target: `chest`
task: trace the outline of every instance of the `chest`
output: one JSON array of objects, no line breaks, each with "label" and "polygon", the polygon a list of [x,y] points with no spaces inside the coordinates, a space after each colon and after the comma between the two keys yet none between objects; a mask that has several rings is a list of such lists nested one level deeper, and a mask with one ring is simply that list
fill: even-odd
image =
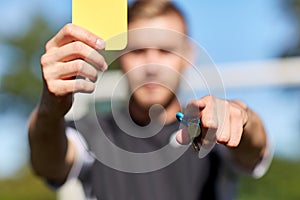
[{"label": "chest", "polygon": [[164,168],[154,171],[146,173],[132,173],[122,172],[111,168],[99,162],[95,163],[92,169],[91,181],[92,181],[94,195],[99,199],[103,199],[107,200],[120,199],[132,200],[139,199],[147,200],[154,199],[160,200],[167,199],[200,199],[202,192],[210,177],[211,163],[209,157],[199,160],[192,149],[188,149],[186,153],[184,154],[174,162]]}]

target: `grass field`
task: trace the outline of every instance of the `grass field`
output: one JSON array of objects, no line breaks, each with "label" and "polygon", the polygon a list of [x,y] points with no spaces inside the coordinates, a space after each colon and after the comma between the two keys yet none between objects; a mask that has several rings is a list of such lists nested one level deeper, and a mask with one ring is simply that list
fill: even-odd
[{"label": "grass field", "polygon": [[252,199],[259,200],[300,200],[300,161],[294,162],[276,159],[274,159],[272,164],[269,170],[265,176],[260,179],[256,180],[251,179],[246,177],[242,177],[241,180],[240,190],[238,199],[241,200],[254,200]]},{"label": "grass field", "polygon": [[[248,177],[241,177],[240,191],[238,195],[238,200],[286,200],[300,200],[300,161],[296,162],[275,159],[272,164],[269,171],[262,179],[254,180]],[[42,181],[33,176],[26,167],[23,172],[21,172],[19,176],[14,179],[8,180],[0,180],[0,199],[3,200],[55,200],[56,196],[55,193],[47,188]]]}]

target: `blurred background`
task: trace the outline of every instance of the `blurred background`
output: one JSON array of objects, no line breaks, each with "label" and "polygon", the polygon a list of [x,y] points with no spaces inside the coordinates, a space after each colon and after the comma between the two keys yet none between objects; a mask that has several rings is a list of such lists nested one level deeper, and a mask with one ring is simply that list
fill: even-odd
[{"label": "blurred background", "polygon": [[[238,199],[300,199],[300,108],[300,56],[300,32],[300,0],[258,0],[246,1],[230,0],[226,1],[208,0],[203,1],[185,0],[174,0],[185,11],[190,27],[190,36],[206,49],[221,73],[224,73],[227,98],[237,98],[244,101],[261,115],[275,148],[275,157],[269,171],[262,179],[254,180],[247,177],[242,177]],[[28,116],[38,101],[42,85],[39,58],[43,53],[45,43],[65,24],[71,22],[71,0],[12,0],[8,1],[0,0],[0,137],[0,199],[56,199],[56,194],[45,186],[42,180],[35,177],[30,170],[27,131]],[[235,82],[226,81],[226,72],[237,72],[231,77],[245,77]]]}]

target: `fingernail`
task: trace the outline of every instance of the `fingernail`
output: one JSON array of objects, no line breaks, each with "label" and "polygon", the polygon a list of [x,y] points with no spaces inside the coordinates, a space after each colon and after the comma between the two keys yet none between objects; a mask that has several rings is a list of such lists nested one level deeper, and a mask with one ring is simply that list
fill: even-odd
[{"label": "fingernail", "polygon": [[175,133],[170,137],[169,142],[170,145],[175,148],[182,147],[182,145],[176,140],[177,132]]},{"label": "fingernail", "polygon": [[96,43],[96,47],[98,50],[102,50],[105,49],[106,44],[105,43],[103,40],[99,39],[97,39]]},{"label": "fingernail", "polygon": [[104,62],[103,69],[103,71],[106,71],[108,68],[108,66],[106,62]]}]

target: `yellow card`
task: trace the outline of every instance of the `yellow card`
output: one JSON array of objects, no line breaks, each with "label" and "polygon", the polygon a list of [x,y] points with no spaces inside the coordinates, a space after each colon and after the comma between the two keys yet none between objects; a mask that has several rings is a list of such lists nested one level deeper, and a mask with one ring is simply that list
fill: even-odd
[{"label": "yellow card", "polygon": [[127,0],[72,0],[72,23],[80,26],[85,28],[90,31],[102,38],[106,43],[106,50],[122,50],[126,47],[127,43]]}]

